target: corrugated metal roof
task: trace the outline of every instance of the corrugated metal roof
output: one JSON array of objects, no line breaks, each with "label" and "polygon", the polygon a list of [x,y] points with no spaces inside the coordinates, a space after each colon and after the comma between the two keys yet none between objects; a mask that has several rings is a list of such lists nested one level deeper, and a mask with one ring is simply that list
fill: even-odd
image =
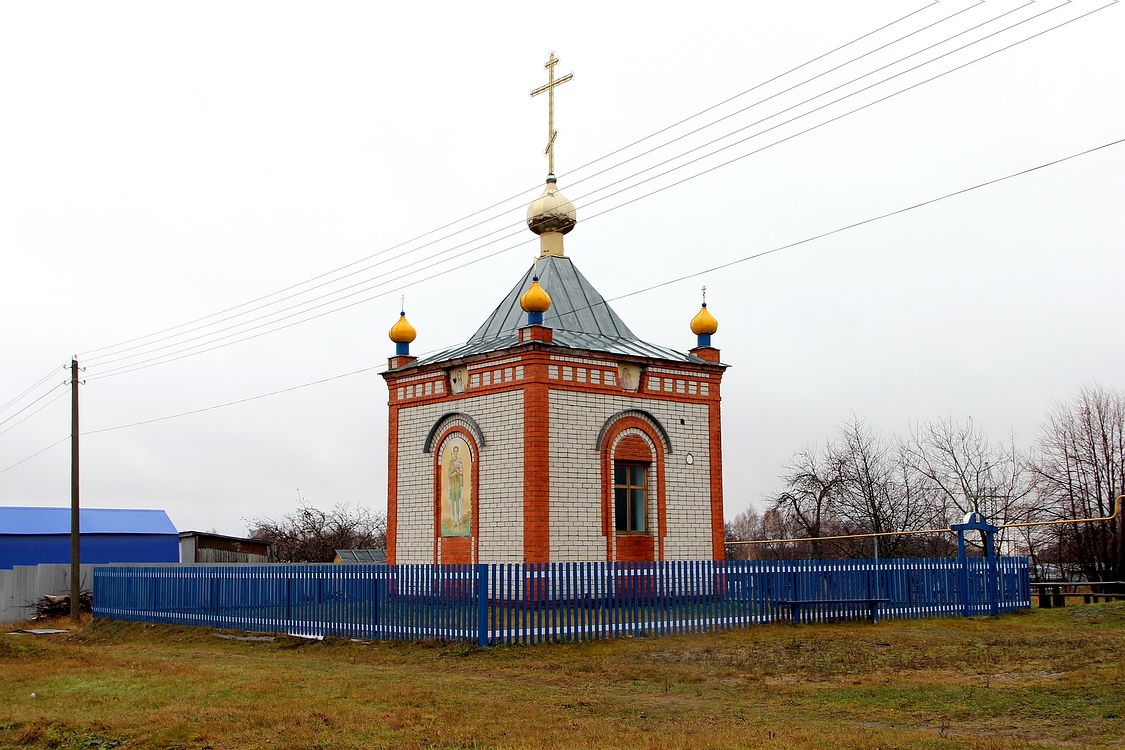
[{"label": "corrugated metal roof", "polygon": [[[556,329],[553,333],[553,346],[611,353],[620,355],[701,364],[713,364],[692,355],[640,340],[604,336]],[[408,367],[417,367],[501,350],[518,345],[518,333],[511,334],[483,341],[469,343],[449,349],[413,363]]]},{"label": "corrugated metal roof", "polygon": [[541,285],[551,297],[551,307],[544,315],[544,325],[551,328],[618,338],[635,339],[636,337],[598,292],[576,268],[570,258],[551,256],[538,260],[537,266],[528,270],[471,338],[469,342],[483,342],[515,331],[526,324],[526,313],[520,308],[519,299],[532,284],[532,277],[537,270]]},{"label": "corrugated metal roof", "polygon": [[537,269],[541,284],[552,298],[551,308],[544,314],[544,325],[553,329],[553,342],[555,346],[605,352],[622,355],[700,364],[713,364],[692,355],[640,340],[626,325],[600,294],[576,268],[570,258],[552,256],[539,260],[537,268],[528,270],[466,344],[451,348],[408,365],[412,368],[501,350],[518,345],[518,329],[526,325],[526,314],[519,305],[519,299],[531,284],[533,274]]},{"label": "corrugated metal roof", "polygon": [[[80,530],[82,534],[178,534],[176,529],[164,510],[80,508]],[[0,506],[0,535],[70,534],[70,507],[44,507]]]},{"label": "corrugated metal roof", "polygon": [[381,549],[350,549],[348,550],[335,550],[342,563],[386,564],[386,551]]}]

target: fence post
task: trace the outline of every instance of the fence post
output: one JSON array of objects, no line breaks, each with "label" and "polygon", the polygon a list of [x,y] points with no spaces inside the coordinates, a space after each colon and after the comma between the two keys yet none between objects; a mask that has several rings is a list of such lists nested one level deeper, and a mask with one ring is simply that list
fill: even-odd
[{"label": "fence post", "polygon": [[292,623],[292,578],[287,573],[284,579],[285,585],[285,615],[286,627],[290,627]]},{"label": "fence post", "polygon": [[969,577],[968,570],[968,564],[964,536],[964,529],[958,530],[958,560],[960,568],[960,590],[963,614],[966,617],[970,616]]},{"label": "fence post", "polygon": [[986,554],[989,594],[990,611],[993,616],[999,615],[999,597],[1000,579],[998,574],[997,565],[996,552],[994,544],[994,533],[991,529],[984,531],[986,546]]},{"label": "fence post", "polygon": [[477,625],[478,635],[477,641],[479,646],[488,647],[488,605],[489,601],[488,580],[488,565],[477,563],[477,579],[478,621]]}]

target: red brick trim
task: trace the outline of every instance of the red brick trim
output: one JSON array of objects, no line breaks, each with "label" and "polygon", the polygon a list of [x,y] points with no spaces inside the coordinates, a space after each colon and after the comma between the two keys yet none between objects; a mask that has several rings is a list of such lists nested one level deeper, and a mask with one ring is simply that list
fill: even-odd
[{"label": "red brick trim", "polygon": [[645,440],[634,434],[624,437],[617,445],[614,456],[615,460],[634,461],[648,463],[652,463],[653,459],[653,455],[648,443]]},{"label": "red brick trim", "polygon": [[722,454],[722,438],[720,401],[716,398],[708,406],[709,420],[710,488],[710,504],[713,548],[712,557],[716,560],[725,560],[725,545]]},{"label": "red brick trim", "polygon": [[[525,366],[525,378],[470,388],[454,395],[443,373],[454,361],[419,369],[410,369],[382,374],[388,385],[391,402],[407,407],[452,401],[500,392],[521,389],[533,380],[549,384],[552,389],[577,391],[638,398],[646,398],[683,403],[705,403],[718,397],[718,382],[723,372],[722,367],[702,367],[697,363],[685,363],[658,361],[642,362],[600,353],[583,354],[582,350],[525,345],[514,349],[504,350],[492,359],[466,360],[462,363],[480,369],[491,369],[491,361],[506,361],[515,358],[517,362],[494,366],[505,367]],[[695,372],[700,382],[707,382],[711,391],[708,395],[649,390],[646,375],[637,391],[627,391],[619,386],[548,378],[546,366],[534,376],[526,368],[530,365],[539,363],[563,367],[568,365],[551,357],[561,355],[576,357],[586,356],[619,364],[623,363],[642,364],[648,367],[668,367],[687,372]],[[444,385],[442,393],[399,400],[396,393],[401,379],[424,377],[441,378]],[[413,384],[423,384],[427,381],[422,379]]]},{"label": "red brick trim", "polygon": [[408,355],[397,355],[388,359],[388,370],[395,370],[406,366],[412,363],[418,359],[417,357]]},{"label": "red brick trim", "polygon": [[[442,432],[434,442],[432,467],[433,483],[434,546],[433,551],[433,563],[454,564],[463,564],[470,563],[479,558],[479,531],[480,527],[479,506],[479,480],[482,463],[479,445],[470,431],[458,425],[452,425]],[[472,525],[469,537],[441,537],[441,462],[442,446],[446,439],[455,434],[462,436],[472,451]]]},{"label": "red brick trim", "polygon": [[387,500],[387,529],[386,546],[387,562],[391,565],[396,564],[397,542],[397,511],[398,507],[397,486],[397,456],[399,444],[398,437],[398,408],[391,404],[388,409],[389,415],[388,438],[388,477]]},{"label": "red brick trim", "polygon": [[531,325],[518,329],[518,340],[522,343],[531,341],[535,341],[549,343],[553,341],[553,329],[540,325]]},{"label": "red brick trim", "polygon": [[711,347],[697,347],[692,349],[691,349],[689,353],[699,358],[709,362],[720,363],[720,352],[717,348]]},{"label": "red brick trim", "polygon": [[526,363],[528,377],[524,386],[523,422],[524,430],[524,556],[524,562],[550,562],[550,481],[549,434],[550,420],[549,393],[546,381],[546,364],[530,361]]}]

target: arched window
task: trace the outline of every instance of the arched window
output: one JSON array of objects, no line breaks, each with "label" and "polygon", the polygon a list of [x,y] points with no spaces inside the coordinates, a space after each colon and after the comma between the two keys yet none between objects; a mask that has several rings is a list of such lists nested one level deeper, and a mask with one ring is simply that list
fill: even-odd
[{"label": "arched window", "polygon": [[667,533],[665,508],[664,457],[668,449],[663,428],[649,413],[633,410],[616,414],[608,420],[599,437],[603,478],[602,530],[607,539],[607,559],[639,561],[663,559],[664,537]]}]

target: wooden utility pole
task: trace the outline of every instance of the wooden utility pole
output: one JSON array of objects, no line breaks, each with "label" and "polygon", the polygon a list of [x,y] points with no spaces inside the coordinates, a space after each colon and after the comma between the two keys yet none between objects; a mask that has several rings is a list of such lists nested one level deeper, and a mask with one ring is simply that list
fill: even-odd
[{"label": "wooden utility pole", "polygon": [[79,457],[79,368],[77,358],[72,358],[71,366],[72,424],[71,448],[71,535],[70,612],[72,621],[77,625],[80,621],[80,526]]}]

